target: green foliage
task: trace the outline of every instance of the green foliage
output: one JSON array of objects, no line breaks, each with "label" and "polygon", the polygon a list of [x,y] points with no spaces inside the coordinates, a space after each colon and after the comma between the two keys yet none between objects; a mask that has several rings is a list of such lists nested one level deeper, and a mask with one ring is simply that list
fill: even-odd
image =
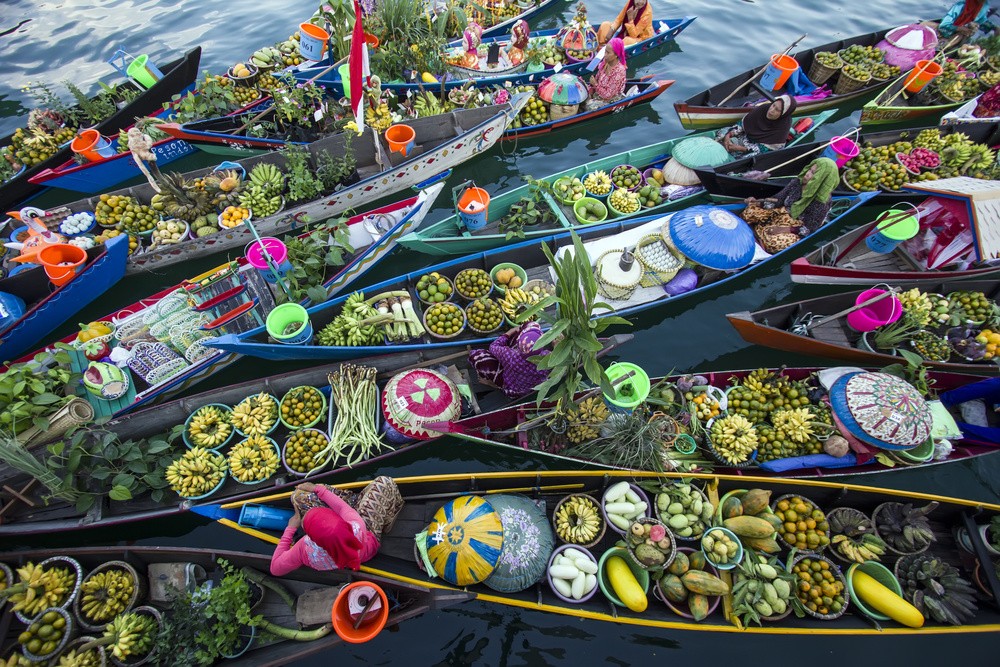
[{"label": "green foliage", "polygon": [[524,197],[510,207],[508,214],[502,218],[499,224],[499,231],[505,234],[506,240],[521,239],[526,238],[523,230],[525,226],[533,226],[541,224],[552,224],[556,222],[556,215],[544,198],[543,192],[551,192],[551,184],[543,180],[537,180],[527,175],[526,180],[529,185],[530,196]]},{"label": "green foliage", "polygon": [[81,376],[71,373],[68,346],[60,343],[56,345],[57,350],[39,353],[32,361],[10,365],[0,376],[0,428],[10,430],[15,436],[33,425],[45,431],[49,426],[48,418],[72,398],[67,396],[66,387]]},{"label": "green foliage", "polygon": [[326,149],[318,156],[316,174],[322,183],[324,192],[333,192],[350,178],[355,172],[357,165],[352,147],[353,141],[353,134],[345,131],[344,138],[344,154],[336,159]]},{"label": "green foliage", "polygon": [[236,109],[240,106],[234,95],[232,86],[224,84],[222,77],[217,77],[205,72],[204,78],[197,87],[198,94],[190,90],[185,96],[177,95],[172,96],[171,101],[163,105],[168,111],[174,104],[174,110],[172,120],[178,123],[184,123],[224,115]]},{"label": "green foliage", "polygon": [[310,22],[325,28],[331,34],[333,47],[333,56],[337,61],[349,55],[350,42],[349,38],[353,28],[355,16],[352,0],[325,0],[321,5],[317,13]]},{"label": "green foliage", "polygon": [[319,196],[323,190],[323,181],[314,173],[309,161],[309,151],[304,146],[296,144],[288,144],[281,152],[286,160],[285,168],[287,188],[286,196],[290,202],[297,202],[303,200],[310,200]]},{"label": "green foliage", "polygon": [[376,11],[366,28],[380,39],[380,45],[395,42],[405,45],[413,44],[430,34],[431,25],[427,18],[426,6],[423,0],[378,0]]},{"label": "green foliage", "polygon": [[343,218],[317,226],[302,237],[297,236],[286,239],[288,258],[293,267],[286,277],[293,301],[298,301],[307,298],[316,303],[325,302],[329,296],[322,285],[329,268],[344,265],[345,257],[354,251],[349,242],[349,232],[346,219]]},{"label": "green foliage", "polygon": [[84,94],[80,88],[70,81],[66,80],[63,83],[76,101],[77,106],[76,121],[81,124],[94,125],[112,116],[117,110],[116,101],[111,88],[106,86],[96,95],[92,98]]}]

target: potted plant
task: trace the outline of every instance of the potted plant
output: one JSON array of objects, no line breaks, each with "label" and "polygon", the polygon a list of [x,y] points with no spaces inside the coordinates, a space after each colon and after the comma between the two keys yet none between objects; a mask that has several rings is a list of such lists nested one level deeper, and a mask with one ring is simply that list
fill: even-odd
[{"label": "potted plant", "polygon": [[542,49],[535,40],[530,40],[528,48],[525,49],[525,62],[527,63],[526,72],[531,73],[541,71],[546,68],[543,58],[544,53]]},{"label": "potted plant", "polygon": [[911,318],[906,313],[895,322],[879,327],[873,331],[863,333],[859,342],[860,346],[874,352],[882,350],[886,351],[894,356],[898,354],[897,349],[907,343],[920,329],[920,325]]},{"label": "potted plant", "polygon": [[995,515],[988,524],[984,524],[979,526],[980,533],[988,551],[993,555],[1000,556],[1000,515]]}]

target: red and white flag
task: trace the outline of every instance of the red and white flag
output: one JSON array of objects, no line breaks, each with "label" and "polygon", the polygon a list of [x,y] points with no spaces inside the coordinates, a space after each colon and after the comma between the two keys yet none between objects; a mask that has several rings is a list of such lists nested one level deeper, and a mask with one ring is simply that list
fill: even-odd
[{"label": "red and white flag", "polygon": [[353,29],[349,57],[350,89],[351,106],[355,116],[355,120],[359,133],[364,130],[364,101],[363,97],[364,83],[370,75],[369,59],[362,22],[362,12],[358,0],[354,0],[355,22]]}]

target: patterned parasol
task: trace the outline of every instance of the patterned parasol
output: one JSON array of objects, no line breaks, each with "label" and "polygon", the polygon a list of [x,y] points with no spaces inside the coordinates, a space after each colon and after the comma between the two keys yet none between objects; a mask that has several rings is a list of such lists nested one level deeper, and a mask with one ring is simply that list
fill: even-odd
[{"label": "patterned parasol", "polygon": [[393,428],[407,437],[419,439],[433,439],[441,434],[423,427],[427,423],[451,421],[461,414],[461,398],[457,388],[452,381],[440,373],[429,369],[414,369],[397,374],[390,379],[382,396],[382,409],[387,422]]},{"label": "patterned parasol", "polygon": [[543,577],[554,543],[552,529],[543,509],[529,498],[521,495],[499,494],[490,496],[490,503],[499,516],[504,532],[503,546],[495,570],[484,582],[486,586],[501,592],[517,592],[527,589]]},{"label": "patterned parasol", "polygon": [[426,545],[428,556],[437,574],[450,583],[462,586],[478,583],[489,577],[494,570],[500,557],[504,539],[504,530],[499,516],[489,502],[481,496],[467,495],[448,502],[437,511],[427,529]]},{"label": "patterned parasol", "polygon": [[755,253],[755,241],[753,231],[743,219],[728,210],[716,206],[699,205],[674,213],[667,223],[670,240],[683,256],[703,266],[719,270],[735,270],[749,265]]},{"label": "patterned parasol", "polygon": [[934,28],[916,23],[895,28],[886,33],[885,38],[876,45],[885,52],[884,60],[887,64],[899,66],[903,70],[912,68],[918,60],[933,58],[938,44],[938,38]]},{"label": "patterned parasol", "polygon": [[581,79],[572,73],[560,72],[544,79],[539,85],[538,92],[539,97],[546,102],[564,105],[582,104],[588,97],[588,88]]},{"label": "patterned parasol", "polygon": [[909,449],[928,441],[933,424],[933,415],[923,396],[911,385],[902,379],[890,374],[878,372],[857,372],[843,375],[834,383],[830,393],[832,408],[837,417],[851,435],[865,443],[880,448],[891,450]]}]

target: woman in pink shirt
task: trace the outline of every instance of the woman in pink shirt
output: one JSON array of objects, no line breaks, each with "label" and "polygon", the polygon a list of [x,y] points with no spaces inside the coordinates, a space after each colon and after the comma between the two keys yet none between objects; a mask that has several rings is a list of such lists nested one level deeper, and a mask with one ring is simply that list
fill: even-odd
[{"label": "woman in pink shirt", "polygon": [[[282,576],[304,566],[319,570],[346,569],[357,570],[362,563],[374,557],[379,550],[379,542],[375,534],[371,532],[358,512],[325,486],[308,483],[304,483],[297,486],[292,498],[295,511],[288,524],[272,557],[270,568],[272,576]],[[301,524],[306,536],[292,545],[295,534]]]},{"label": "woman in pink shirt", "polygon": [[605,48],[605,54],[594,76],[590,80],[589,89],[591,100],[589,104],[593,106],[601,106],[619,99],[623,94],[626,86],[627,72],[625,57],[624,43],[620,38],[614,37]]}]

